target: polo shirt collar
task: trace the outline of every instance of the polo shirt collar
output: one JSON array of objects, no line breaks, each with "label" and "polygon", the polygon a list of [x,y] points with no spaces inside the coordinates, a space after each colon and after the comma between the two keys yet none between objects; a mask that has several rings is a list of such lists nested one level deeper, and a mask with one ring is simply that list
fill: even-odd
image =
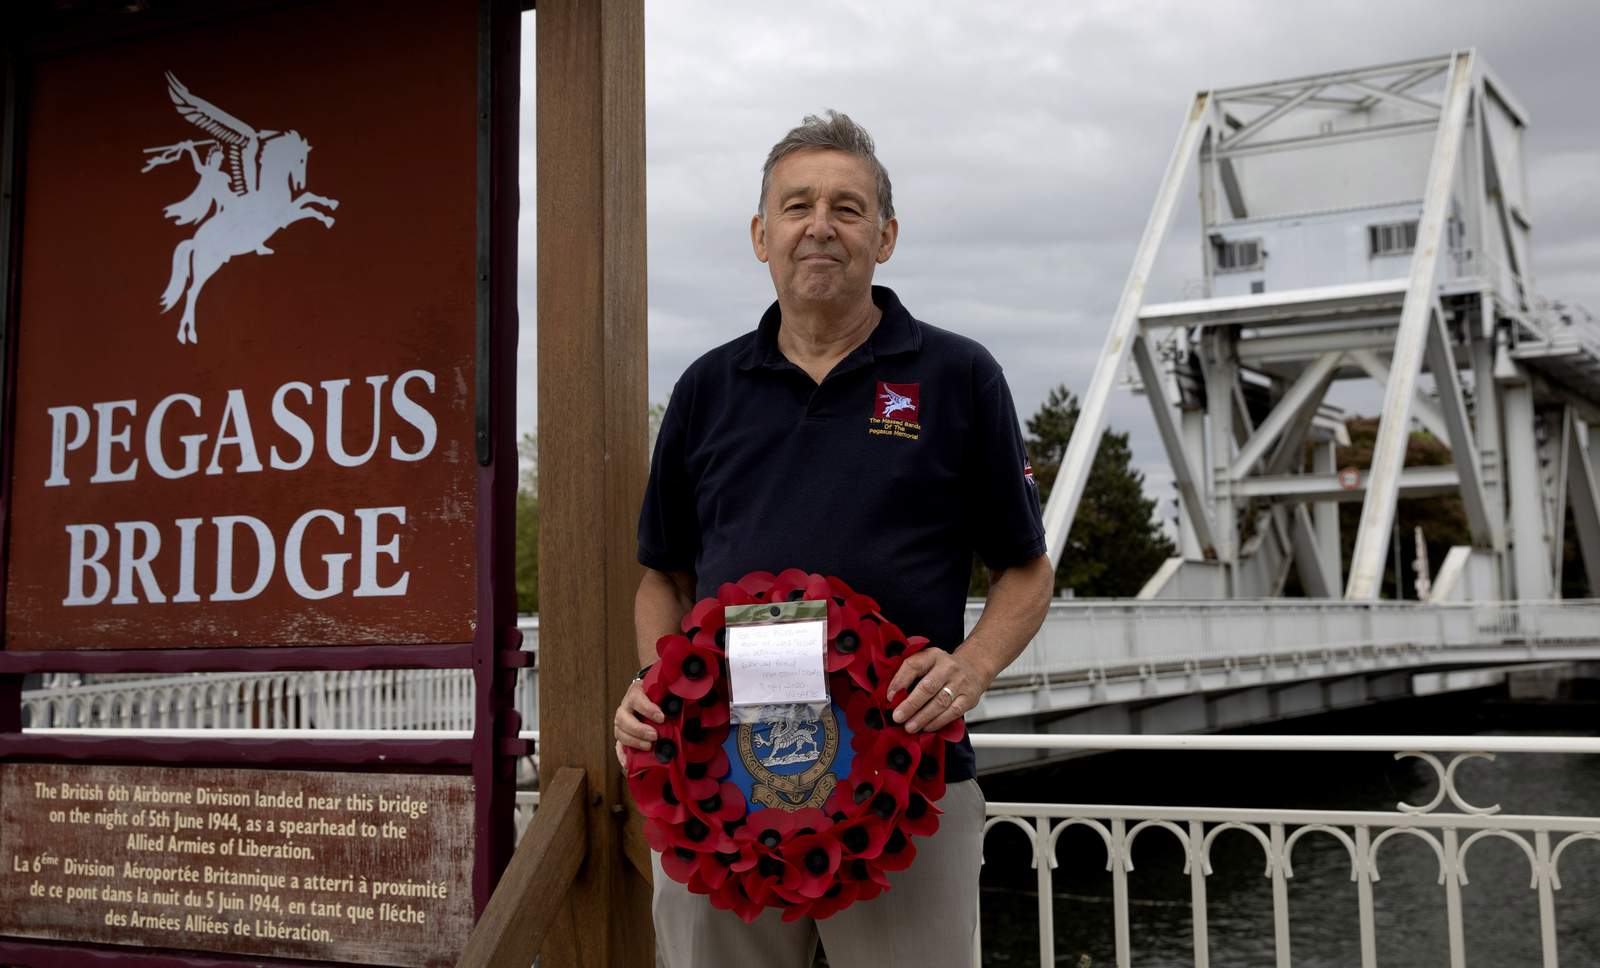
[{"label": "polo shirt collar", "polygon": [[[892,290],[882,286],[873,286],[871,290],[874,303],[882,312],[882,316],[865,343],[852,352],[847,359],[864,354],[865,360],[869,362],[879,357],[919,351],[922,342],[921,325],[905,308]],[[757,367],[772,368],[787,368],[793,366],[778,348],[777,337],[781,322],[781,310],[776,300],[763,315],[753,339],[737,359],[738,369],[747,371]]]}]

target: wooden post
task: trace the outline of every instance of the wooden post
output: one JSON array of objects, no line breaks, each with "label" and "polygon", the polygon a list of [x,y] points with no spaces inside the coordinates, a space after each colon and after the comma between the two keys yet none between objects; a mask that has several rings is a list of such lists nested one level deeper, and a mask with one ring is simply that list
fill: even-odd
[{"label": "wooden post", "polygon": [[654,963],[647,883],[626,857],[624,783],[613,754],[612,721],[615,707],[637,665],[631,608],[641,570],[635,560],[635,530],[647,467],[646,268],[644,148],[643,0],[540,0],[536,13],[539,427],[541,530],[541,768],[546,777],[570,765],[587,773],[588,853],[571,892],[571,916],[554,924],[541,961],[545,966],[648,966]]}]

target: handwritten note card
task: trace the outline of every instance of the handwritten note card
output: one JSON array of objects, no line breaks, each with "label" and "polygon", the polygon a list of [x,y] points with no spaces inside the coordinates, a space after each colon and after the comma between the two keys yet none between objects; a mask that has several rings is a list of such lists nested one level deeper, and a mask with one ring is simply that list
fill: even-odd
[{"label": "handwritten note card", "polygon": [[737,705],[756,705],[825,702],[828,698],[824,664],[826,620],[751,625],[731,625],[727,627],[726,645],[732,681],[732,704]]}]

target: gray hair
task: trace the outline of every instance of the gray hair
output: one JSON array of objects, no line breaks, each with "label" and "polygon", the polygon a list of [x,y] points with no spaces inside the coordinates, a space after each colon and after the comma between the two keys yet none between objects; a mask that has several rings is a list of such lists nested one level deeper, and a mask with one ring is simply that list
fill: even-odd
[{"label": "gray hair", "polygon": [[895,217],[892,199],[892,189],[888,173],[876,156],[874,143],[867,131],[845,114],[829,109],[823,116],[807,115],[799,126],[792,129],[772,147],[763,166],[759,214],[765,218],[765,203],[773,169],[780,160],[797,151],[822,149],[843,151],[865,161],[875,179],[879,205],[879,221],[884,222]]}]

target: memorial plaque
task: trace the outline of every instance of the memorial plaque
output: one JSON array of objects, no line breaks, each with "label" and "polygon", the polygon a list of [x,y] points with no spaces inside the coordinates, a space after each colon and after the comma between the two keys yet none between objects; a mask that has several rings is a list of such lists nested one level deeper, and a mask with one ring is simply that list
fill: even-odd
[{"label": "memorial plaque", "polygon": [[471,856],[473,782],[464,776],[43,764],[3,764],[0,775],[0,935],[95,943],[296,957],[366,964],[421,966],[453,966],[474,921],[466,858]]},{"label": "memorial plaque", "polygon": [[478,484],[476,453],[477,215],[478,4],[431,0],[373,4],[323,1],[248,8],[120,41],[54,52],[26,65],[15,399],[4,648],[75,649],[471,642],[476,615]]}]

